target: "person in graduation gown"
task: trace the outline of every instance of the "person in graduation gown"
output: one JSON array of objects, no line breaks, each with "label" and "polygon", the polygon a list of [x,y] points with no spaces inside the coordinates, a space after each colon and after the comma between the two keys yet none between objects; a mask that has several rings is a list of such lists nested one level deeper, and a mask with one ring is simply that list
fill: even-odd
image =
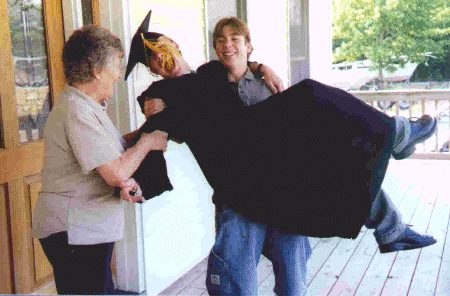
[{"label": "person in graduation gown", "polygon": [[[274,95],[261,104],[244,107],[241,100],[227,90],[227,83],[220,83],[219,77],[226,77],[227,71],[218,61],[201,66],[196,74],[182,75],[190,70],[180,54],[174,54],[178,46],[173,42],[158,42],[162,34],[147,31],[150,12],[133,39],[126,78],[138,61],[148,66],[155,74],[173,73],[182,77],[155,82],[138,99],[144,112],[146,98],[164,98],[166,109],[148,119],[143,129],[159,128],[168,130],[171,136],[185,140],[193,152],[216,195],[221,192],[233,194],[238,197],[226,203],[249,219],[273,225],[289,232],[313,236],[330,236],[355,237],[370,215],[374,197],[380,196],[379,190],[391,153],[398,159],[407,157],[414,152],[414,145],[430,136],[435,130],[435,120],[426,116],[415,122],[402,118],[392,118],[363,103],[344,91],[329,87],[312,80],[305,80],[282,93]],[[431,236],[421,236],[405,226],[400,233],[411,241],[407,243],[397,236],[390,245],[379,241],[379,245],[388,245],[387,252],[412,247],[421,247],[436,242]],[[142,164],[141,177],[134,176],[148,185],[149,189],[161,187],[156,183],[146,182],[146,166]],[[272,196],[289,196],[281,202]],[[406,129],[414,133],[394,133]],[[389,200],[382,191],[381,200]],[[146,199],[155,195],[146,195],[143,189]],[[167,66],[171,60],[173,67]]]}]

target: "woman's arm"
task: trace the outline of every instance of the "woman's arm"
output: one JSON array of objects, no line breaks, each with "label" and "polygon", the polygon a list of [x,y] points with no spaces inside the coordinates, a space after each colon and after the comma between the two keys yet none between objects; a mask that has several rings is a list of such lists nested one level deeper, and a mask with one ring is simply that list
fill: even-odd
[{"label": "woman's arm", "polygon": [[109,185],[122,188],[124,183],[129,179],[139,166],[142,161],[150,150],[160,150],[165,151],[167,148],[167,133],[159,131],[155,131],[149,134],[143,133],[137,143],[132,147],[122,153],[120,157],[98,167],[96,169]]}]

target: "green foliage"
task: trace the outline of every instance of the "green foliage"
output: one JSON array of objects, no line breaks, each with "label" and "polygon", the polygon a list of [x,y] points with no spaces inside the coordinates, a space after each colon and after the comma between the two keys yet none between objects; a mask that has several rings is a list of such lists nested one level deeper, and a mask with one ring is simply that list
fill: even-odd
[{"label": "green foliage", "polygon": [[418,62],[423,62],[425,58],[423,54],[431,52],[438,55],[444,54],[445,49],[450,47],[450,1],[445,0],[333,0],[334,15],[333,20],[333,39],[340,41],[340,46],[336,46],[333,57],[335,61],[354,61],[360,59],[362,54],[371,61],[372,66],[378,70],[381,81],[382,79],[382,70],[394,71],[398,66],[402,66],[409,61]]}]

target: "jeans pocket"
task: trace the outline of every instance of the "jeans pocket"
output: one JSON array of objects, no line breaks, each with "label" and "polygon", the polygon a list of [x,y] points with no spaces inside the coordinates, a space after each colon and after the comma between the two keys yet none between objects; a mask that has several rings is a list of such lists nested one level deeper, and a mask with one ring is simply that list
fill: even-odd
[{"label": "jeans pocket", "polygon": [[228,263],[215,253],[212,249],[210,255],[208,259],[208,265],[206,283],[207,288],[210,295],[232,295],[231,280],[230,269]]}]

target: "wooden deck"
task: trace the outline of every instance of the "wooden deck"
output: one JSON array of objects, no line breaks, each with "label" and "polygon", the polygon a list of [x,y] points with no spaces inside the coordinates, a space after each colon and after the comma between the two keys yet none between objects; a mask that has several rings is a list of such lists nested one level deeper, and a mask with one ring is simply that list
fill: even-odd
[{"label": "wooden deck", "polygon": [[[447,235],[449,226],[450,202],[450,162],[443,160],[408,160],[398,161],[392,160],[383,186],[402,214],[405,222],[413,225],[415,230],[433,235],[438,241],[435,245],[421,249],[384,254],[380,254],[372,230],[363,229],[355,240],[332,238],[321,239],[309,238],[313,250],[312,256],[308,263],[308,295],[374,295],[397,296],[450,295],[450,239]],[[159,295],[208,295],[205,287],[206,259],[165,290]],[[262,258],[258,267],[259,295],[273,295],[274,279],[271,263],[266,258]]]}]

